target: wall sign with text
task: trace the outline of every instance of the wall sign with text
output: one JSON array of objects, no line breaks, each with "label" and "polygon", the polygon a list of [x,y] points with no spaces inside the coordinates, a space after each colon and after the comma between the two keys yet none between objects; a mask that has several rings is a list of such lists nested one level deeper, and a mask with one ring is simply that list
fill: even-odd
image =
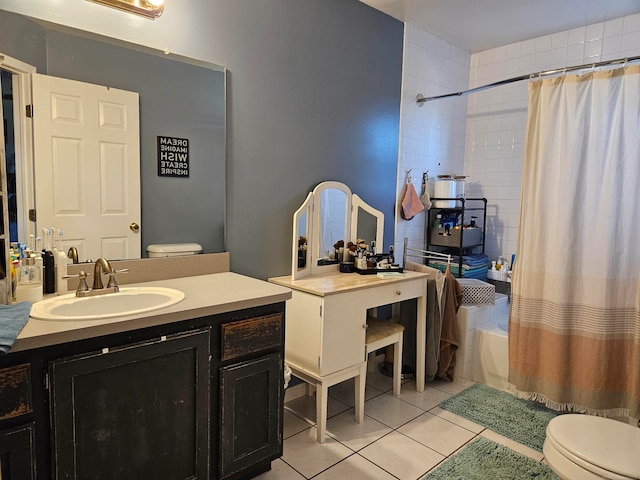
[{"label": "wall sign with text", "polygon": [[189,177],[189,140],[180,138],[161,136],[157,136],[157,148],[158,170],[158,176],[183,177]]}]

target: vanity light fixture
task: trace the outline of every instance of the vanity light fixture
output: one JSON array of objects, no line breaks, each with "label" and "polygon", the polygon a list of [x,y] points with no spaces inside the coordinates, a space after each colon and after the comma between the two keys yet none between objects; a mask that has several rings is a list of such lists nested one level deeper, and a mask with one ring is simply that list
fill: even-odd
[{"label": "vanity light fixture", "polygon": [[159,17],[164,12],[164,0],[87,0],[92,2],[108,6],[153,19]]}]

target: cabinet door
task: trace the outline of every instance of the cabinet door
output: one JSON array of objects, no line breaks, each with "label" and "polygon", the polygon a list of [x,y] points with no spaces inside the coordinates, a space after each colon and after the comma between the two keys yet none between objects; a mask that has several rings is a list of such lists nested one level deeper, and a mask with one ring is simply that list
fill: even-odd
[{"label": "cabinet door", "polygon": [[220,434],[221,456],[220,476],[225,479],[246,468],[267,463],[282,455],[283,367],[282,354],[275,353],[263,357],[227,366],[221,368],[220,382],[221,390],[221,423]]},{"label": "cabinet door", "polygon": [[0,431],[0,479],[5,480],[35,480],[34,431],[33,423],[25,426],[9,430]]},{"label": "cabinet door", "polygon": [[173,479],[204,479],[208,477],[209,423],[209,329],[205,329],[118,349],[63,359],[52,363],[50,368],[52,421],[54,450],[54,468],[57,479]]}]

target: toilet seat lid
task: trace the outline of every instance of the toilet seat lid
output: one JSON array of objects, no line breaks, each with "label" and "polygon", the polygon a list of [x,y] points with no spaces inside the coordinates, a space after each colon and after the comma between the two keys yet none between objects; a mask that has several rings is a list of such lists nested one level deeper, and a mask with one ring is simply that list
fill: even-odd
[{"label": "toilet seat lid", "polygon": [[622,422],[597,416],[577,414],[566,414],[553,418],[547,426],[547,435],[551,441],[560,447],[567,456],[572,457],[575,462],[584,466],[592,465],[606,471],[633,479],[640,479],[640,430]]}]

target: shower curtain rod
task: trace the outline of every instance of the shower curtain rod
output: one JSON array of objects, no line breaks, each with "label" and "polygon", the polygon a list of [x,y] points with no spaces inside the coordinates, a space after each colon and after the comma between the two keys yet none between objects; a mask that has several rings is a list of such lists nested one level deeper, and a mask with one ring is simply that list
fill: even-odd
[{"label": "shower curtain rod", "polygon": [[640,61],[640,55],[632,57],[586,64],[558,69],[549,70],[540,72],[511,78],[459,92],[428,97],[424,97],[421,93],[416,96],[416,102],[419,107],[423,106],[425,102],[446,98],[460,96],[465,96],[469,94],[476,93],[488,89],[524,80],[532,79],[538,77],[564,73],[571,71],[587,69],[593,69],[606,66],[621,64],[625,64],[633,62]]}]

